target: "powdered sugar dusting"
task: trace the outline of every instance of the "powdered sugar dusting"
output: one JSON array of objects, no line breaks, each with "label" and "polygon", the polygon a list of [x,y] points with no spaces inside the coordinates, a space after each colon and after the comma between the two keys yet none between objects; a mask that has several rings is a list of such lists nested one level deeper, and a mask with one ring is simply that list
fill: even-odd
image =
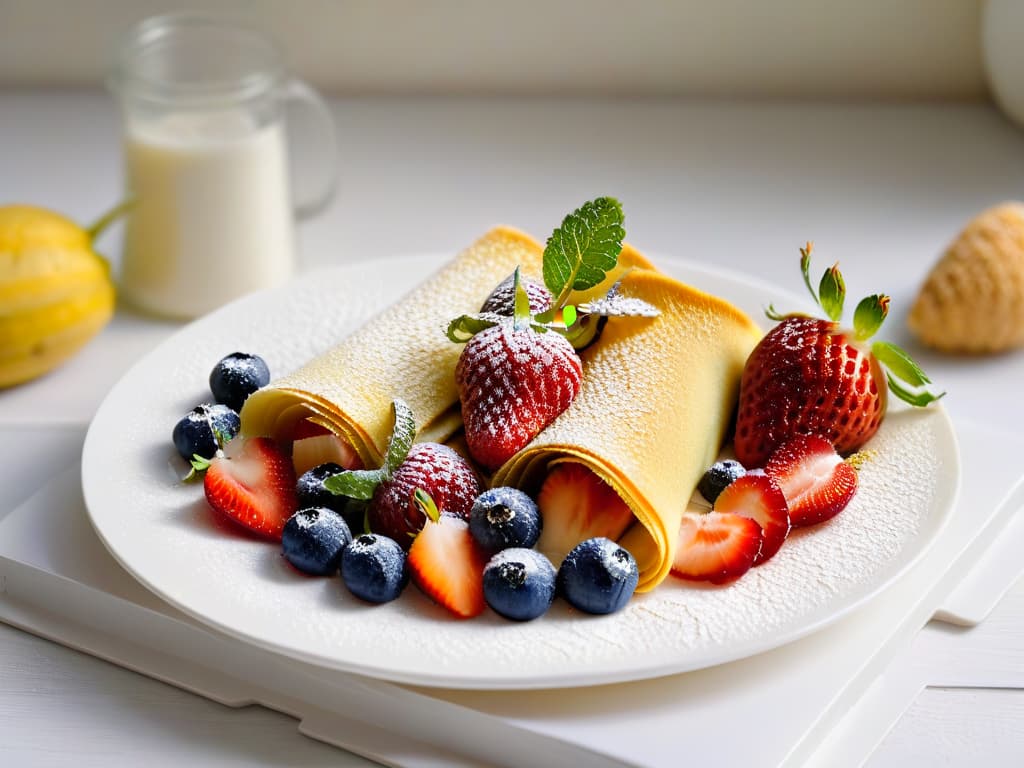
[{"label": "powdered sugar dusting", "polygon": [[[208,369],[230,348],[258,351],[275,371],[292,369],[365,319],[390,296],[381,275],[401,271],[411,286],[439,262],[410,259],[390,264],[363,265],[308,275],[282,291],[249,298],[185,329],[129,373],[100,410],[90,432],[92,448],[103,453],[84,466],[119,466],[121,472],[89,474],[84,482],[102,485],[104,504],[90,507],[90,516],[116,558],[159,595],[199,619],[234,636],[329,667],[417,683],[478,687],[526,687],[568,685],[641,677],[705,666],[771,647],[811,629],[879,588],[931,542],[951,503],[947,478],[958,473],[952,429],[941,407],[891,412],[870,445],[876,456],[860,470],[861,486],[851,505],[831,522],[794,534],[772,560],[727,587],[704,587],[669,579],[652,592],[634,597],[622,612],[602,617],[583,615],[558,598],[544,617],[524,624],[509,622],[488,611],[471,621],[458,621],[411,586],[393,603],[370,607],[352,596],[338,579],[311,579],[294,572],[276,547],[219,524],[207,508],[200,485],[183,485],[167,472],[167,458],[175,453],[167,437],[176,420],[202,398]],[[637,441],[657,438],[667,426],[662,420],[642,427],[625,418]],[[763,291],[744,293],[741,283],[719,282],[721,295],[743,294],[755,308],[765,299]],[[669,263],[665,266],[699,285],[711,284],[713,274]],[[666,474],[675,471],[671,455],[662,465]],[[621,419],[617,411],[604,415],[607,420]],[[86,498],[101,496],[93,487]]]},{"label": "powdered sugar dusting", "polygon": [[743,363],[761,335],[750,319],[730,305],[647,270],[635,270],[622,279],[623,296],[640,296],[660,309],[658,318],[609,319],[599,342],[583,352],[583,387],[573,404],[525,449],[496,473],[495,482],[525,488],[535,487],[549,461],[566,457],[584,462],[618,491],[644,526],[635,535],[627,534],[630,549],[640,566],[640,590],[652,587],[667,573],[671,558],[671,547],[685,502],[719,451],[737,395]]},{"label": "powdered sugar dusting", "polygon": [[[391,401],[399,396],[409,404],[420,429],[442,416],[458,399],[452,372],[463,347],[448,340],[444,332],[450,320],[462,314],[475,312],[492,289],[518,265],[527,273],[541,273],[542,248],[533,240],[513,230],[498,228],[487,234],[423,284],[417,286],[394,305],[373,307],[375,314],[353,333],[350,328],[337,328],[337,334],[320,334],[321,341],[327,342],[310,361],[293,373],[277,378],[247,401],[242,413],[242,430],[248,434],[276,434],[283,414],[298,403],[318,403],[355,443],[365,463],[376,464],[385,447],[391,427]],[[355,299],[341,286],[335,288],[343,301]]]}]

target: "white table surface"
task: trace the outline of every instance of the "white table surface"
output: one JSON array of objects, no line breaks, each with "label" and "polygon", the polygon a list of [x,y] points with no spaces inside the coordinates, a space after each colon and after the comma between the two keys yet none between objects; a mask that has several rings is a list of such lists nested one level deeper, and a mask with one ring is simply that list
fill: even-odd
[{"label": "white table surface", "polygon": [[[886,290],[894,299],[887,335],[909,347],[952,395],[946,401],[952,416],[1024,431],[1024,409],[1008,400],[1024,379],[1022,353],[993,361],[948,361],[917,349],[902,328],[916,286],[946,243],[977,211],[1007,198],[1024,198],[1024,134],[986,105],[830,105],[711,102],[484,101],[407,99],[333,101],[343,148],[339,196],[327,211],[298,228],[302,268],[410,253],[456,251],[495,223],[511,223],[544,238],[567,210],[598,194],[615,194],[626,206],[628,239],[649,253],[702,259],[798,290],[797,246],[815,239],[820,267],[840,259],[852,295]],[[366,762],[304,738],[288,717],[257,708],[234,711],[0,624],[0,765],[325,765],[361,765]],[[1024,670],[1024,584],[1021,580],[1004,598],[986,622],[968,631],[929,625],[913,662],[942,682],[955,670],[956,688],[927,688],[869,761],[871,768],[920,764],[1016,766],[1024,762],[1024,690],[1002,687]],[[0,92],[0,201],[44,204],[87,223],[117,199],[120,188],[119,129],[113,103],[102,92]],[[36,490],[68,455],[67,436],[86,424],[108,388],[137,357],[177,328],[120,310],[114,322],[79,356],[45,379],[0,393],[0,438],[20,447],[0,470],[0,516]],[[956,382],[988,376],[992,379],[993,397],[956,400]],[[99,243],[117,264],[118,237],[111,233]]]}]

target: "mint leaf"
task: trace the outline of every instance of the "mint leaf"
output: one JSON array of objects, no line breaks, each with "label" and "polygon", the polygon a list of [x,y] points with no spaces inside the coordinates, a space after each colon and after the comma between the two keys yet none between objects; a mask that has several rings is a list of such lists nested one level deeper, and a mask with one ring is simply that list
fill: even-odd
[{"label": "mint leaf", "polygon": [[371,499],[376,488],[385,478],[385,473],[382,468],[372,470],[351,470],[342,472],[327,478],[324,482],[324,487],[333,494],[345,496],[353,499],[366,500]]},{"label": "mint leaf", "polygon": [[388,445],[382,469],[389,478],[407,456],[414,441],[417,429],[413,414],[409,406],[401,399],[393,400],[394,426]]},{"label": "mint leaf", "polygon": [[543,257],[543,276],[545,284],[556,298],[553,307],[558,308],[564,305],[572,290],[585,290],[599,284],[616,264],[625,234],[623,210],[620,203],[612,197],[602,197],[586,203],[563,219],[561,226],[555,230],[547,242]]}]

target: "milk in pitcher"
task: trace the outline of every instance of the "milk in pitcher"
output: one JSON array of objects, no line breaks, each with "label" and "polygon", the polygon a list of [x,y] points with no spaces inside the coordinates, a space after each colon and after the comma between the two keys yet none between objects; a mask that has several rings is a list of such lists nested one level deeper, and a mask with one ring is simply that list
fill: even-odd
[{"label": "milk in pitcher", "polygon": [[257,127],[254,118],[242,109],[221,111],[179,112],[150,120],[134,119],[125,129],[126,183],[133,206],[125,229],[125,255],[121,277],[122,291],[128,301],[141,309],[170,317],[187,318],[201,315],[244,293],[282,283],[292,272],[294,263],[293,218],[285,137],[281,120]]}]

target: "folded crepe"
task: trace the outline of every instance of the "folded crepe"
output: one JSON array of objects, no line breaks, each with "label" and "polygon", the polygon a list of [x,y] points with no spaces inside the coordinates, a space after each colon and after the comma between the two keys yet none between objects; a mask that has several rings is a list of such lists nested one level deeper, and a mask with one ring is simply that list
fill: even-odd
[{"label": "folded crepe", "polygon": [[[249,396],[241,412],[241,430],[245,435],[266,435],[282,441],[290,440],[299,422],[307,419],[348,440],[367,467],[379,466],[393,425],[391,402],[400,397],[410,406],[417,423],[419,440],[444,441],[461,426],[454,369],[464,345],[451,342],[444,333],[450,321],[459,315],[477,312],[492,290],[519,265],[523,274],[541,279],[543,247],[529,236],[506,226],[491,230],[426,281],[336,345],[301,368]],[[606,289],[626,268],[652,266],[634,249],[625,247],[616,270],[594,293]]]},{"label": "folded crepe", "polygon": [[619,540],[637,559],[640,570],[639,592],[652,589],[668,575],[674,557],[681,516],[702,474],[717,457],[734,410],[743,365],[762,333],[748,316],[729,303],[652,270],[638,269],[624,275],[620,292],[649,302],[661,310],[657,318],[611,318],[598,341],[583,352],[583,378],[581,391],[569,408],[496,472],[492,483],[536,490],[551,466],[561,462],[580,462],[608,483],[629,506],[637,520]]}]

